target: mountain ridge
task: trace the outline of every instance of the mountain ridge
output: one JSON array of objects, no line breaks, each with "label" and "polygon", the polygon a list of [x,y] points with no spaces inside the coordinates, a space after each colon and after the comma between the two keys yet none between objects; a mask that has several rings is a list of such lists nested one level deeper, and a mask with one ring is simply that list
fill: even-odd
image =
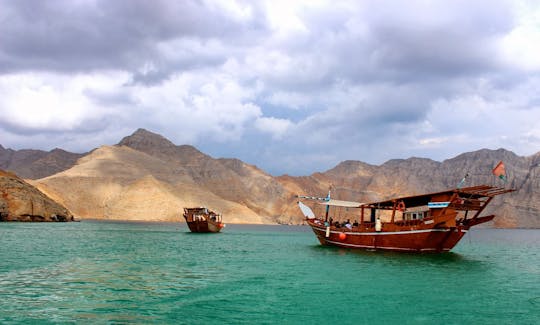
[{"label": "mountain ridge", "polygon": [[[77,158],[69,160],[74,164],[64,163],[68,167],[58,171],[64,170],[75,164],[76,160],[89,154],[96,148],[84,153],[73,153],[60,148],[55,148],[49,151],[45,151],[36,149],[25,149],[15,150],[3,147],[0,143],[0,168],[16,173],[18,176],[29,179],[38,179],[31,175],[26,175],[21,169],[19,160],[28,160],[30,163],[52,154],[63,153]],[[166,156],[163,152],[163,148],[184,148],[185,151],[190,151],[204,157],[210,157],[191,145],[177,145],[161,135],[147,130],[143,128],[139,128],[130,135],[123,137],[115,146],[127,146],[140,151],[147,151],[155,146],[148,146],[155,142],[168,145],[157,146],[162,150],[154,150],[156,154],[160,154]],[[367,163],[360,160],[345,160],[339,163],[335,166],[323,172],[316,171],[309,175],[292,176],[293,177],[304,177],[319,173],[326,173],[345,163],[353,162],[372,167],[379,167],[412,160],[419,160],[428,161],[441,164],[459,159],[463,156],[467,157],[471,155],[479,156],[485,153],[502,153],[504,159],[508,156],[533,160],[540,164],[540,151],[536,153],[526,156],[520,156],[509,150],[503,148],[493,149],[482,148],[477,150],[462,153],[454,157],[445,159],[441,161],[434,160],[430,158],[420,157],[398,158],[390,159],[378,165]],[[236,158],[217,158],[217,160],[237,160],[246,163]],[[146,141],[149,137],[163,141]],[[52,175],[56,171],[37,178],[42,178]],[[271,177],[291,176],[292,175],[284,174]],[[254,165],[250,165],[265,173],[265,171]],[[18,159],[9,159],[16,154]],[[40,174],[46,174],[48,171],[41,171]],[[12,168],[5,167],[12,164]],[[142,147],[141,142],[147,145]]]},{"label": "mountain ridge", "polygon": [[[181,208],[188,205],[205,205],[210,202],[236,222],[247,223],[302,223],[302,217],[295,204],[294,194],[325,195],[330,187],[335,198],[364,202],[375,201],[391,197],[433,192],[456,187],[465,174],[469,174],[467,184],[482,184],[497,185],[490,169],[500,160],[506,161],[508,172],[508,185],[518,190],[494,201],[485,213],[496,211],[502,216],[495,219],[495,227],[540,227],[540,203],[536,203],[540,192],[540,152],[525,158],[503,148],[495,150],[483,149],[458,155],[440,162],[428,158],[412,157],[405,159],[392,159],[380,165],[373,165],[357,160],[347,160],[326,171],[304,176],[273,176],[255,166],[234,158],[214,158],[189,145],[176,145],[161,135],[144,129],[138,129],[115,145],[100,147],[79,158],[73,165],[61,171],[33,181],[39,188],[48,192],[81,218],[95,217],[129,219],[135,216],[147,220],[179,221]],[[102,188],[107,195],[100,194],[94,188]],[[0,149],[0,162],[3,162],[1,153],[8,149]],[[145,213],[158,215],[145,217]],[[41,155],[36,161],[43,162]],[[24,166],[28,168],[28,158]]]},{"label": "mountain ridge", "polygon": [[36,179],[45,177],[62,171],[69,168],[75,164],[78,159],[86,155],[86,153],[80,154],[69,152],[62,149],[56,148],[50,151],[46,151],[30,149],[15,150],[11,149],[6,149],[0,145],[0,169],[6,170],[10,170],[16,173],[19,177],[31,179]]}]

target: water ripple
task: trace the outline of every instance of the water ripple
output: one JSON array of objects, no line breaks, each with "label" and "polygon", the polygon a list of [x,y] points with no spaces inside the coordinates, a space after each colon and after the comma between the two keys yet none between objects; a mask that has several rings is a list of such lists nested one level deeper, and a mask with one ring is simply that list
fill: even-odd
[{"label": "water ripple", "polygon": [[453,253],[428,255],[367,252],[321,247],[312,234],[299,227],[230,226],[220,235],[198,236],[179,229],[177,224],[116,223],[83,222],[65,225],[8,224],[0,229],[0,313],[0,323],[62,323],[66,322],[101,323],[196,323],[360,323],[540,323],[540,286],[538,232],[479,231],[458,246]]}]

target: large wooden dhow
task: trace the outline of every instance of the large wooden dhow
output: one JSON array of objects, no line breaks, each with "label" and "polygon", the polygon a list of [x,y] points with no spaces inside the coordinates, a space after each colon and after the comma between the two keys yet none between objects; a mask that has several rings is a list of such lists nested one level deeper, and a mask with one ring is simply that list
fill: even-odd
[{"label": "large wooden dhow", "polygon": [[[513,191],[512,189],[484,185],[464,188],[459,188],[433,193],[395,198],[377,202],[363,203],[335,200],[330,198],[330,191],[327,197],[321,198],[302,196],[297,196],[304,200],[313,200],[326,207],[325,217],[317,218],[311,209],[301,201],[297,202],[306,217],[306,221],[313,231],[322,245],[329,245],[347,248],[378,250],[421,252],[444,252],[449,251],[455,246],[471,227],[492,220],[495,215],[481,216],[482,212],[495,196]],[[331,208],[345,208],[349,211],[356,210],[352,217],[359,221],[341,220],[335,220],[330,214]]]},{"label": "large wooden dhow", "polygon": [[215,233],[220,232],[225,225],[222,221],[222,216],[219,214],[205,207],[197,207],[193,208],[184,208],[184,213],[183,215],[189,228],[191,232],[198,233]]}]

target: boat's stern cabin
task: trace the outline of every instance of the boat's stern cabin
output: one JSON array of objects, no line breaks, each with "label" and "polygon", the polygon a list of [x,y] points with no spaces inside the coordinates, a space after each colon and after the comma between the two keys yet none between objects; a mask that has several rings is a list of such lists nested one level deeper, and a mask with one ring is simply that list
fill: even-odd
[{"label": "boat's stern cabin", "polygon": [[216,222],[221,222],[222,216],[209,209],[205,207],[197,207],[195,208],[184,208],[184,217],[187,222],[206,221],[210,220]]},{"label": "boat's stern cabin", "polygon": [[[476,218],[484,209],[491,200],[497,195],[513,191],[512,189],[507,189],[485,185],[477,186],[412,196],[398,198],[360,205],[362,220],[365,220],[364,216],[369,213],[369,221],[374,222],[379,215],[386,215],[386,221],[397,223],[414,223],[421,220],[428,219],[432,219],[436,220],[443,216],[454,215],[456,219],[465,220],[468,218]],[[377,212],[382,210],[386,212]]]}]

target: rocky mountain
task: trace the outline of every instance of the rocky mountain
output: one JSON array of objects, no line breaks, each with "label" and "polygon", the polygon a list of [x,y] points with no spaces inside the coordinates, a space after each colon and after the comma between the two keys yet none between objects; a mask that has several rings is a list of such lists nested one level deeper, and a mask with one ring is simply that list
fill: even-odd
[{"label": "rocky mountain", "polygon": [[65,208],[45,195],[36,188],[19,178],[15,174],[0,170],[0,221],[73,221],[73,215]]},{"label": "rocky mountain", "polygon": [[[228,223],[302,223],[302,217],[295,203],[295,194],[319,195],[324,196],[331,187],[333,197],[345,200],[368,202],[396,196],[411,195],[454,188],[467,173],[466,185],[503,185],[514,188],[516,192],[495,198],[485,213],[495,212],[498,217],[494,225],[498,227],[540,227],[540,180],[539,176],[540,154],[522,158],[505,149],[493,150],[485,149],[460,155],[454,158],[439,162],[423,158],[395,159],[378,166],[356,161],[344,161],[328,171],[301,177],[284,176],[274,177],[256,167],[235,159],[215,159],[188,145],[176,145],[162,136],[140,128],[113,146],[103,146],[80,158],[72,167],[32,182],[39,188],[82,218],[180,221],[183,207],[205,205],[224,214]],[[508,174],[508,184],[503,184],[492,175],[491,170],[500,159],[506,163]]]},{"label": "rocky mountain", "polygon": [[282,188],[284,187],[270,175],[255,167],[236,159],[215,159],[203,153],[191,146],[185,145],[177,146],[161,136],[143,129],[139,129],[132,135],[121,140],[118,146],[125,146],[149,155],[167,163],[173,168],[182,168],[193,181],[200,187],[211,193],[228,201],[236,202],[246,207],[257,214],[273,220],[281,220],[283,211],[293,195]]},{"label": "rocky mountain", "polygon": [[248,223],[272,223],[271,219],[264,215],[259,215],[242,204],[219,196],[194,180],[189,169],[131,148],[118,145],[118,146],[102,146],[80,160],[75,166],[65,171],[34,182],[39,189],[68,207],[78,216],[83,218],[162,221],[183,221],[181,215],[184,207],[205,205],[228,216],[227,222]]},{"label": "rocky mountain", "polygon": [[[483,150],[462,154],[454,158],[439,162],[422,158],[411,158],[403,160],[391,160],[379,166],[369,165],[359,161],[344,161],[329,171],[314,174],[308,177],[296,177],[282,176],[277,178],[289,188],[298,192],[325,194],[331,187],[334,197],[342,199],[363,202],[377,201],[397,196],[412,195],[440,191],[455,187],[467,173],[466,186],[483,184],[515,188],[515,192],[496,197],[486,210],[486,214],[492,213],[498,216],[493,223],[497,227],[540,227],[540,153],[529,157],[520,157],[505,149],[493,150]],[[505,162],[509,181],[505,184],[492,175],[492,169],[501,160]]]},{"label": "rocky mountain", "polygon": [[12,171],[20,177],[27,179],[37,179],[45,177],[67,169],[72,167],[80,157],[86,154],[71,153],[61,149],[54,149],[48,152],[39,150],[18,150],[6,149],[0,145],[0,168],[4,170]]}]

